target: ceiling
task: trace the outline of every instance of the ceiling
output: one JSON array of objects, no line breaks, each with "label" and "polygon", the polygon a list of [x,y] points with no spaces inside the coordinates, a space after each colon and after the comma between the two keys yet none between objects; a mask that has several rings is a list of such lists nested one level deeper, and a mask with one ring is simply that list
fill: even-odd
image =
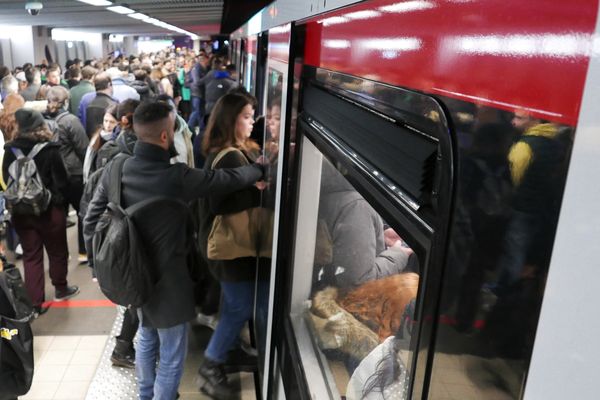
[{"label": "ceiling", "polygon": [[[27,25],[74,29],[82,31],[121,34],[156,35],[173,34],[174,32],[106,10],[105,7],[92,6],[75,0],[68,1],[58,0],[42,0],[43,8],[38,16],[30,16],[25,9],[25,1],[0,0],[0,25]],[[117,5],[124,5],[136,11],[199,35],[218,34],[220,30],[224,0],[163,0],[159,1],[137,0],[128,0],[124,2],[112,1]]]}]

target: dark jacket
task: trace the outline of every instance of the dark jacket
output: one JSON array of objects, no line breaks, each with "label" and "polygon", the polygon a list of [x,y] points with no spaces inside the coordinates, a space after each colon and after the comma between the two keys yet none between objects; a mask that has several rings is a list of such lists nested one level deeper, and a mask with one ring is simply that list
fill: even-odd
[{"label": "dark jacket", "polygon": [[200,80],[207,74],[208,70],[200,65],[200,63],[196,63],[191,71],[192,78],[192,82],[190,86],[191,92],[192,97],[199,97],[204,98],[204,92]]},{"label": "dark jacket", "polygon": [[[60,207],[64,206],[69,183],[68,178],[68,174],[64,166],[58,143],[50,142],[34,159],[39,174],[45,187],[52,193],[52,204]],[[38,140],[27,135],[21,135],[21,136],[4,145],[5,150],[2,167],[4,179],[8,184],[9,176],[8,169],[10,165],[16,158],[10,148],[16,147],[22,150],[26,156],[38,142]]]},{"label": "dark jacket", "polygon": [[217,101],[230,90],[236,86],[236,82],[230,78],[230,75],[225,71],[210,70],[200,81],[201,88],[204,88],[205,110],[206,115],[209,115]]},{"label": "dark jacket", "polygon": [[[262,167],[253,165],[235,169],[211,171],[190,168],[183,163],[170,164],[170,156],[169,152],[155,145],[138,141],[134,148],[134,156],[126,161],[123,168],[122,189],[122,206],[127,207],[153,196],[165,196],[181,200],[186,203],[209,194],[226,194],[241,188],[250,186],[263,175]],[[135,219],[136,225],[147,247],[149,258],[155,261],[156,274],[158,278],[158,283],[148,303],[142,307],[143,325],[158,328],[168,328],[188,321],[195,316],[193,284],[187,260],[187,253],[185,249],[183,212],[170,209],[154,212],[146,218]],[[106,208],[111,164],[109,164],[89,206],[84,222],[84,235],[87,240],[92,237],[96,225],[101,214]]]},{"label": "dark jacket", "polygon": [[[206,253],[208,238],[214,219],[218,215],[229,214],[260,206],[260,191],[253,186],[230,194],[215,194],[200,200],[199,244],[200,250],[206,259]],[[207,260],[210,271],[218,281],[245,281],[254,280],[256,276],[256,257],[246,257],[232,260],[221,260],[217,261]],[[216,164],[216,169],[227,168],[235,168],[251,162],[252,156],[247,156],[245,161],[239,152],[229,152]],[[212,164],[218,153],[214,152],[208,155],[204,167],[204,171],[210,171]]]},{"label": "dark jacket", "polygon": [[58,142],[65,166],[70,176],[83,176],[83,162],[89,141],[84,128],[78,118],[67,111],[63,111],[55,115],[46,117],[53,120],[58,124],[54,140]]},{"label": "dark jacket", "polygon": [[154,96],[154,94],[150,88],[149,84],[145,81],[135,80],[129,85],[136,90],[140,97],[140,101],[146,101],[152,99]]},{"label": "dark jacket", "polygon": [[96,96],[89,104],[86,109],[86,125],[85,127],[88,137],[91,137],[102,125],[105,112],[108,107],[117,103],[113,98],[106,94],[101,92],[97,92]]}]

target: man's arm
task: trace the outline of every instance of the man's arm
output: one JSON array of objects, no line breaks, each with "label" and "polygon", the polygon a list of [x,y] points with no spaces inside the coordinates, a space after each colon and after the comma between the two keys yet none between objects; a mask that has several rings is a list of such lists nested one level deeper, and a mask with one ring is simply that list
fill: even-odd
[{"label": "man's arm", "polygon": [[254,164],[237,168],[232,168],[213,170],[206,170],[186,167],[183,163],[178,166],[183,169],[183,177],[184,197],[186,201],[194,200],[200,197],[228,194],[251,186],[263,177],[264,173],[264,168],[262,165]]}]

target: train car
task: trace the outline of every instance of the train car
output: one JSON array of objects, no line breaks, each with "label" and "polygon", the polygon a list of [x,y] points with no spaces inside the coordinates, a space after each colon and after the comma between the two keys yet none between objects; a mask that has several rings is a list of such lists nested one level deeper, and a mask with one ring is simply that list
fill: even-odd
[{"label": "train car", "polygon": [[264,116],[263,151],[270,164],[269,185],[262,195],[270,269],[259,271],[254,325],[261,362],[258,386],[263,399],[589,399],[597,397],[593,382],[599,325],[594,317],[598,224],[599,189],[590,180],[598,171],[598,36],[597,1],[434,0],[296,1],[275,1],[232,35],[232,58],[238,62],[243,85],[259,99],[258,115]]}]

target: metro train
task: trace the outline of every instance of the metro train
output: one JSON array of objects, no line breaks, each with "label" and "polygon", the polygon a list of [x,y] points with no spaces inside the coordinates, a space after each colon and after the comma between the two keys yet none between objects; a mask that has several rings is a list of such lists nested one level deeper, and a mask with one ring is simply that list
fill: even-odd
[{"label": "metro train", "polygon": [[307,1],[280,0],[272,3],[230,36],[230,56],[246,89],[259,99],[257,113],[265,117],[264,135],[258,138],[270,163],[269,186],[263,193],[263,206],[273,212],[271,269],[259,272],[254,323],[261,363],[258,385],[264,399],[597,399],[593,383],[599,328],[596,316],[598,213],[600,192],[591,179],[598,174],[599,80],[598,1],[435,0]]}]

